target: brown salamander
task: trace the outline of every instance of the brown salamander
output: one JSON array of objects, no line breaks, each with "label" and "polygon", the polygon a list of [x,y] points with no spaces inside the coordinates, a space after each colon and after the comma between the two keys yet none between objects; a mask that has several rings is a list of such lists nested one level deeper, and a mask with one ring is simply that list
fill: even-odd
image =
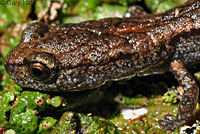
[{"label": "brown salamander", "polygon": [[184,88],[184,93],[181,100],[177,116],[176,117],[166,116],[165,120],[158,121],[165,130],[173,130],[185,124],[195,111],[198,99],[199,89],[195,80],[187,70],[187,67],[200,63],[200,0],[190,0],[183,5],[170,10],[164,13],[151,15],[146,14],[141,17],[119,18],[108,18],[97,21],[87,21],[76,24],[67,24],[52,26],[39,22],[32,24],[24,30],[20,44],[11,51],[5,59],[5,68],[13,80],[19,85],[24,88],[32,88],[37,90],[70,92],[96,88],[108,81],[116,81],[134,77],[135,75],[140,76],[162,73],[166,71],[171,71],[179,83]]}]

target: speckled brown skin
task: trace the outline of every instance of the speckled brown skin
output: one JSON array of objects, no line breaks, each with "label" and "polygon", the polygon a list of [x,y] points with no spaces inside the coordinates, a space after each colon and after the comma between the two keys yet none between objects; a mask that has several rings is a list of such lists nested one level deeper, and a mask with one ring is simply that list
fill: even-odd
[{"label": "speckled brown skin", "polygon": [[162,127],[163,125],[164,130],[173,130],[185,124],[188,119],[192,116],[194,111],[195,111],[197,102],[198,100],[199,89],[197,84],[192,76],[188,71],[181,61],[177,61],[175,59],[172,63],[171,61],[171,71],[175,76],[179,83],[183,88],[184,90],[184,94],[182,97],[178,111],[178,113],[176,117],[168,115],[165,116],[165,120],[160,120],[159,123]]},{"label": "speckled brown skin", "polygon": [[124,79],[131,78],[136,75],[141,76],[170,71],[175,75],[179,83],[183,87],[185,91],[180,104],[179,111],[176,118],[168,118],[164,121],[159,121],[165,130],[173,130],[183,125],[194,112],[198,98],[198,86],[190,74],[185,67],[200,63],[200,0],[191,0],[182,6],[173,9],[163,14],[149,15],[148,14],[141,17],[119,18],[109,18],[96,21],[88,21],[77,24],[69,24],[54,26],[50,26],[43,23],[35,23],[26,28],[22,35],[22,39],[19,45],[12,50],[7,56],[5,60],[5,66],[12,79],[21,87],[49,91],[78,91],[98,87],[109,81],[116,81]]}]

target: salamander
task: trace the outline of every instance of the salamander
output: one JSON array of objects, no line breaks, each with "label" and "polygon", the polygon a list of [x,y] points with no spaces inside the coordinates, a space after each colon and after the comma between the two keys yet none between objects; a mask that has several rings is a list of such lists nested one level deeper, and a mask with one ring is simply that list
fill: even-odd
[{"label": "salamander", "polygon": [[160,125],[166,130],[173,130],[185,124],[195,111],[198,100],[199,90],[197,83],[193,77],[187,69],[189,67],[200,63],[200,0],[190,0],[183,5],[172,9],[164,13],[156,14],[143,14],[143,16],[118,18],[107,18],[99,20],[86,21],[76,24],[65,24],[53,26],[38,22],[32,24],[25,29],[22,35],[20,44],[10,51],[4,61],[5,67],[11,78],[19,85],[24,88],[31,88],[37,90],[47,91],[68,92],[80,91],[88,89],[93,89],[102,85],[110,81],[117,81],[131,78],[135,76],[142,76],[162,73],[168,71],[172,72],[177,80],[179,85],[183,87],[184,91],[176,117],[167,115],[164,120],[159,121]]}]

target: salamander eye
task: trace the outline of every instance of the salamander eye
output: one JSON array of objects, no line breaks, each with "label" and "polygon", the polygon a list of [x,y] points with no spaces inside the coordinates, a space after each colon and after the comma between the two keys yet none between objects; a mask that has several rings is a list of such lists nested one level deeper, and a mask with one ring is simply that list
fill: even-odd
[{"label": "salamander eye", "polygon": [[49,73],[49,69],[44,65],[40,63],[31,63],[30,65],[30,69],[29,67],[31,75],[37,80],[43,80],[47,78],[48,78],[49,74],[48,71]]},{"label": "salamander eye", "polygon": [[32,83],[41,83],[50,84],[55,82],[57,78],[58,72],[58,61],[55,57],[54,55],[44,52],[34,52],[25,58],[26,68],[28,78],[29,76]]}]

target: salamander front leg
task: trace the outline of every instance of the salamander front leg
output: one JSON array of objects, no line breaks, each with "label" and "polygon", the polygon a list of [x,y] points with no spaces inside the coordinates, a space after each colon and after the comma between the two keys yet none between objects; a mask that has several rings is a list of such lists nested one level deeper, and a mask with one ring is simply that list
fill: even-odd
[{"label": "salamander front leg", "polygon": [[171,62],[171,71],[175,76],[180,86],[182,86],[184,90],[184,95],[183,93],[182,99],[179,106],[178,112],[176,116],[177,117],[169,116],[170,115],[165,116],[165,120],[160,120],[159,123],[163,128],[164,130],[173,131],[173,130],[182,126],[186,123],[193,114],[196,108],[197,100],[198,102],[199,89],[197,84],[195,80],[182,63],[183,62],[178,61],[175,61]]}]

